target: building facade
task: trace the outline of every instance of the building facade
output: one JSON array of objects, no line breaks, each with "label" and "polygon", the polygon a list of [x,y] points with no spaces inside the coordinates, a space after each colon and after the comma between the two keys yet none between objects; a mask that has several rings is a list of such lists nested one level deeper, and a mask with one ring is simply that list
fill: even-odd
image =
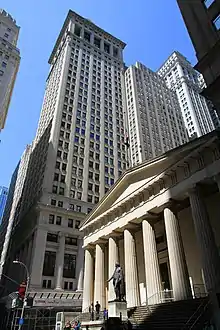
[{"label": "building facade", "polygon": [[169,89],[159,75],[147,68],[142,63],[137,63],[128,68],[125,73],[126,96],[128,116],[128,125],[130,149],[131,164],[135,165],[143,161],[157,156],[188,141],[188,138],[178,101],[175,92]]},{"label": "building facade", "polygon": [[219,250],[220,242],[220,232],[218,211],[220,183],[219,177],[220,159],[220,145],[219,132],[214,131],[162,155],[150,161],[145,162],[127,171],[100,203],[95,207],[82,224],[81,229],[84,233],[83,246],[85,250],[85,270],[83,298],[83,310],[87,311],[92,301],[100,301],[101,309],[108,308],[108,302],[113,300],[115,296],[112,283],[107,282],[114,270],[116,261],[120,263],[125,275],[125,283],[127,308],[131,308],[141,305],[154,305],[162,302],[164,298],[164,289],[169,291],[173,300],[185,300],[196,296],[199,290],[214,294],[218,292],[220,280]]},{"label": "building facade", "polygon": [[219,94],[220,86],[220,0],[197,0],[191,1],[177,0],[180,9],[185,23],[191,39],[195,49],[198,62],[195,67],[204,77],[207,87],[203,92],[204,96],[210,99],[220,115],[220,98]]},{"label": "building facade", "polygon": [[[31,152],[31,146],[28,144],[12,176],[9,190],[7,203],[5,209],[0,229],[0,249],[1,253],[0,266],[0,279],[2,279],[2,273],[7,271],[8,264],[5,265],[6,261],[10,254],[10,242],[13,229],[19,216],[21,200],[23,190],[28,166]],[[8,288],[10,288],[10,283]]]},{"label": "building facade", "polygon": [[202,75],[197,72],[183,55],[178,52],[173,52],[157,72],[163,78],[164,78],[168,88],[172,89],[177,95],[184,121],[189,137],[199,137],[210,132],[215,129],[214,120],[218,128],[218,118],[210,102],[206,100],[206,98],[200,94],[204,85],[204,81]]},{"label": "building facade", "polygon": [[[13,277],[15,266],[11,263],[16,257],[25,263],[30,270],[31,276],[30,286],[35,292],[72,291],[82,291],[83,265],[82,234],[78,229],[85,216],[114,183],[127,167],[127,155],[125,143],[125,113],[124,104],[125,97],[123,51],[125,44],[86,19],[73,12],[69,11],[49,60],[50,70],[46,84],[46,89],[38,127],[31,153],[20,203],[19,214],[15,220],[11,238],[11,244],[8,259],[8,274]],[[73,308],[73,300],[64,300],[63,305]],[[81,306],[81,298],[74,294],[76,305]],[[24,275],[18,268],[17,279],[22,280]],[[56,298],[65,299],[64,295],[57,294]],[[62,302],[58,301],[58,306],[62,306]]]},{"label": "building facade", "polygon": [[8,188],[1,186],[0,187],[0,223],[1,223],[4,211],[6,204],[8,193]]},{"label": "building facade", "polygon": [[18,37],[20,28],[16,25],[16,21],[5,11],[1,9],[0,12],[0,130],[4,128],[9,106],[19,66],[20,60],[20,52],[17,46]]}]

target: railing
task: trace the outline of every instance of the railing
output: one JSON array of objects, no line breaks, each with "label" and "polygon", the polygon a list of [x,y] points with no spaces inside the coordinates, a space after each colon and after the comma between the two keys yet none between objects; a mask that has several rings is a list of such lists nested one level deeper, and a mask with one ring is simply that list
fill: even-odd
[{"label": "railing", "polygon": [[[209,299],[207,303],[207,301],[204,302],[203,300],[196,310],[189,318],[182,328],[181,330],[189,329],[193,329],[194,326],[204,314],[206,311],[210,303],[210,301]],[[191,321],[196,315],[198,312],[199,314],[196,319],[193,323],[191,327],[189,328],[188,326]],[[201,311],[199,310],[202,309]]]},{"label": "railing", "polygon": [[147,299],[147,304],[150,305],[158,304],[163,303],[170,302],[174,300],[173,295],[173,291],[171,290],[166,290],[158,292],[151,296]]},{"label": "railing", "polygon": [[193,298],[202,298],[207,296],[208,295],[205,288],[204,284],[194,284],[193,287]]}]

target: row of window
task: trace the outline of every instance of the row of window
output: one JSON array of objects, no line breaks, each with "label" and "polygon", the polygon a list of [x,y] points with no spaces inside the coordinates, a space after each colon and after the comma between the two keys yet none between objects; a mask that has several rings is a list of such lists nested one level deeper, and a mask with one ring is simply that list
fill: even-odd
[{"label": "row of window", "polygon": [[[61,227],[62,223],[62,217],[60,216],[56,216],[53,214],[49,214],[49,224],[53,224],[60,225]],[[68,220],[68,227],[71,228],[79,229],[80,224],[80,220],[74,220],[70,218]],[[81,206],[78,206],[77,211],[80,212],[81,212]]]}]

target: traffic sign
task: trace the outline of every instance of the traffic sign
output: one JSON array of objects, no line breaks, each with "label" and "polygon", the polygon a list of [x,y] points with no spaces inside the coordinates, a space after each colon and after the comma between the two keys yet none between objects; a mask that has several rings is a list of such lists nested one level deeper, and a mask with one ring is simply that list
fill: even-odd
[{"label": "traffic sign", "polygon": [[24,324],[24,320],[25,319],[21,318],[19,320],[19,325],[23,325]]}]

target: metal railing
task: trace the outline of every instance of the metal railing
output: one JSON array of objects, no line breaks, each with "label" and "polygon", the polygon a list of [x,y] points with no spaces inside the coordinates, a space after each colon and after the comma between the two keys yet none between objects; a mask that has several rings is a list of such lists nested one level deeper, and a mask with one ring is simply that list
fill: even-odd
[{"label": "metal railing", "polygon": [[[194,329],[193,328],[202,316],[203,316],[207,309],[210,303],[210,301],[209,299],[207,303],[207,301],[202,301],[200,305],[198,307],[189,318],[187,321],[181,329],[181,330],[190,329]],[[189,329],[189,327],[188,328],[189,324],[196,315],[198,312],[199,314],[193,323],[190,327]]]},{"label": "metal railing", "polygon": [[152,305],[164,303],[173,301],[174,300],[173,295],[173,290],[162,290],[164,291],[160,291],[151,296],[147,299],[147,305]]}]

